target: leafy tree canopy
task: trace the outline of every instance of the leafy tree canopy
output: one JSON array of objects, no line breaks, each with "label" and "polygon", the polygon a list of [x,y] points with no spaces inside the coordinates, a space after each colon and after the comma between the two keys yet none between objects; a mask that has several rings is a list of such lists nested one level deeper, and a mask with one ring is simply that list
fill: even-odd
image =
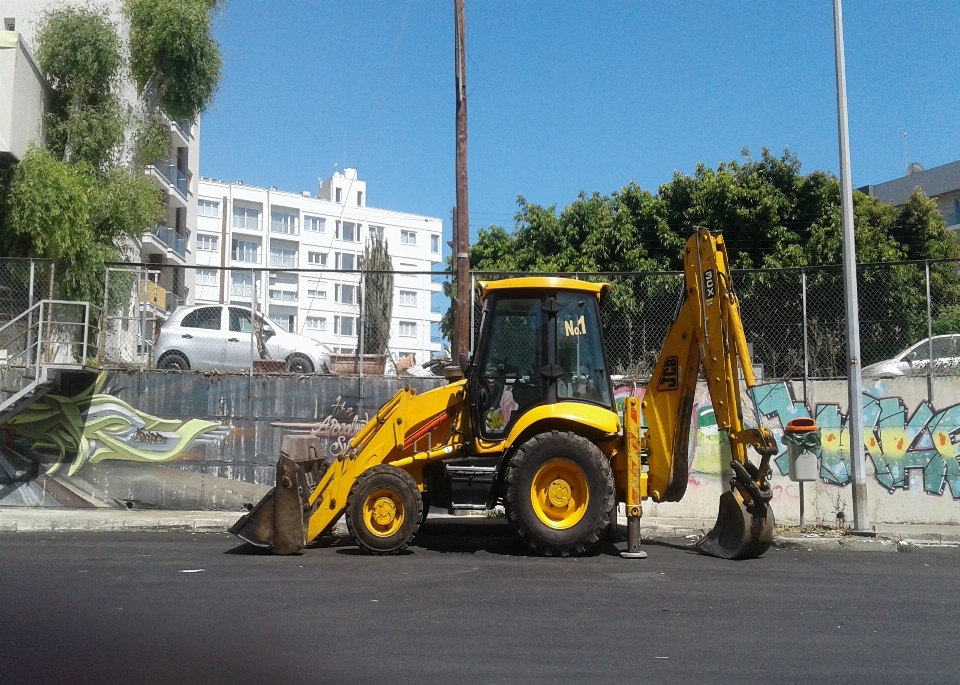
[{"label": "leafy tree canopy", "polygon": [[[787,150],[778,158],[764,148],[761,159],[753,161],[745,148],[743,162],[721,163],[715,170],[699,164],[693,176],[678,173],[654,195],[632,183],[607,196],[584,194],[558,212],[555,205],[545,208],[528,202],[520,195],[513,234],[498,225],[482,230],[471,252],[471,267],[480,270],[531,271],[649,271],[682,269],[682,247],[693,225],[723,230],[727,247],[736,268],[786,267],[837,264],[843,260],[839,181],[829,173],[817,171],[803,176],[798,158]],[[960,257],[960,245],[945,224],[934,202],[918,190],[899,208],[855,192],[855,228],[859,262]]]},{"label": "leafy tree canopy", "polygon": [[212,0],[125,0],[125,12],[130,22],[130,39],[131,71],[138,87],[149,104],[158,104],[174,119],[196,119],[207,107],[219,82],[222,63],[220,49],[211,34],[212,22],[211,12],[219,8],[220,3]]}]

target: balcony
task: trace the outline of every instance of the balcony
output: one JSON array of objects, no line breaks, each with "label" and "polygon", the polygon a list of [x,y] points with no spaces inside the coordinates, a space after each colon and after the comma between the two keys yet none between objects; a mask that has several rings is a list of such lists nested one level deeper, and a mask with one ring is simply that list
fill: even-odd
[{"label": "balcony", "polygon": [[142,251],[145,255],[154,254],[163,255],[183,265],[186,261],[186,239],[171,228],[161,225],[156,225],[148,232],[142,235]]},{"label": "balcony", "polygon": [[171,133],[174,138],[175,147],[187,147],[192,139],[191,128],[191,122],[187,120],[170,120],[170,127]]},{"label": "balcony", "polygon": [[251,299],[253,295],[253,286],[249,284],[244,284],[232,283],[230,287],[230,296],[235,297]]},{"label": "balcony", "polygon": [[147,166],[145,172],[157,180],[160,186],[172,201],[183,208],[187,208],[187,201],[188,183],[186,178],[173,164],[166,162],[158,162]]},{"label": "balcony", "polygon": [[291,255],[286,255],[270,254],[270,267],[295,268],[297,267],[297,260],[295,256]]}]

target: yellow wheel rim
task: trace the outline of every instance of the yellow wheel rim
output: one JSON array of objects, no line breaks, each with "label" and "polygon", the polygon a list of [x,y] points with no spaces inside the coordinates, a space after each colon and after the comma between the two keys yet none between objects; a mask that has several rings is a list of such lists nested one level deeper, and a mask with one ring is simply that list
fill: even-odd
[{"label": "yellow wheel rim", "polygon": [[368,531],[379,537],[390,537],[398,532],[404,522],[404,508],[403,503],[398,493],[388,488],[379,488],[368,495],[363,506],[363,518]]},{"label": "yellow wheel rim", "polygon": [[581,521],[586,511],[589,501],[589,490],[585,474],[575,463],[566,459],[553,459],[544,464],[536,473],[531,484],[531,500],[534,511],[541,522],[553,529],[567,529]]}]

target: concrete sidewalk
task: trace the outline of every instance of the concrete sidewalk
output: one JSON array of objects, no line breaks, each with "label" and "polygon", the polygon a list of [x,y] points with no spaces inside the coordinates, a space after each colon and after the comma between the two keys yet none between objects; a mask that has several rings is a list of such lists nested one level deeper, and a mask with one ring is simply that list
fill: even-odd
[{"label": "concrete sidewalk", "polygon": [[[181,531],[200,532],[225,532],[244,512],[102,509],[32,508],[0,507],[0,532],[77,532],[86,531],[117,532]],[[863,537],[829,531],[821,533],[802,531],[795,528],[779,528],[775,547],[791,549],[867,551],[900,551],[929,546],[960,547],[960,525],[876,524],[876,537]],[[647,539],[683,540],[693,542],[713,527],[714,520],[685,518],[643,517],[642,522],[642,536]],[[461,518],[434,509],[430,518]],[[348,534],[342,518],[336,525],[334,532],[341,535]],[[624,529],[627,522],[625,516],[619,515],[618,522]]]}]

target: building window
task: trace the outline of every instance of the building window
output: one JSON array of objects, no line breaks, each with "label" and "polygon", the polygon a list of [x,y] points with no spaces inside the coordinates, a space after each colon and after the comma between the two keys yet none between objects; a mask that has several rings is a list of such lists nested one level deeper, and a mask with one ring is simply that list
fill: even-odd
[{"label": "building window", "polygon": [[259,243],[251,241],[245,241],[234,239],[232,242],[232,259],[235,261],[251,263],[259,263]]},{"label": "building window", "polygon": [[431,252],[435,254],[440,254],[440,235],[431,235]]},{"label": "building window", "polygon": [[414,352],[405,351],[401,351],[399,354],[399,359],[402,360],[413,357],[414,363],[416,363],[416,357]]},{"label": "building window", "polygon": [[233,209],[233,227],[238,228],[252,230],[259,230],[260,211],[257,209],[240,206],[235,205]]},{"label": "building window", "polygon": [[217,271],[212,269],[198,269],[196,273],[196,278],[195,282],[197,286],[216,286],[218,282],[217,275]]},{"label": "building window", "polygon": [[230,292],[231,296],[248,298],[252,297],[253,291],[253,279],[251,273],[240,272],[231,274],[231,285]]},{"label": "building window", "polygon": [[297,301],[296,292],[294,291],[278,289],[269,289],[269,295],[270,299],[284,301]]},{"label": "building window", "polygon": [[322,331],[326,331],[326,317],[320,317],[306,316],[306,328],[309,330]]},{"label": "building window", "polygon": [[200,251],[218,251],[219,247],[219,236],[206,234],[201,234],[197,233],[197,249]]},{"label": "building window", "polygon": [[287,332],[295,332],[296,328],[295,321],[295,315],[279,314],[272,314],[270,317],[272,321],[276,323],[278,327]]},{"label": "building window", "polygon": [[358,228],[357,224],[349,222],[342,222],[342,240],[346,242],[359,242]]},{"label": "building window", "polygon": [[327,263],[327,253],[312,252],[308,252],[308,264],[313,265],[326,267]]},{"label": "building window", "polygon": [[342,201],[342,189],[340,188],[336,188],[335,193],[335,202],[337,203],[341,203]]},{"label": "building window", "polygon": [[355,270],[359,268],[359,256],[351,253],[342,253],[336,252],[336,268],[343,270]]},{"label": "building window", "polygon": [[336,284],[335,287],[335,301],[336,301],[342,304],[357,304],[357,286],[352,285]]},{"label": "building window", "polygon": [[219,204],[218,202],[203,200],[198,200],[198,216],[210,217],[215,218],[219,217]]},{"label": "building window", "polygon": [[295,213],[273,209],[271,212],[271,232],[289,235],[297,235],[297,214]]},{"label": "building window", "polygon": [[381,226],[377,226],[369,225],[369,235],[371,239],[377,239],[382,240],[384,236],[384,228]]},{"label": "building window", "polygon": [[356,348],[352,347],[339,347],[339,354],[350,355],[356,355]]},{"label": "building window", "polygon": [[325,218],[309,216],[304,216],[304,230],[311,232],[325,233]]},{"label": "building window", "polygon": [[399,304],[402,306],[417,307],[417,292],[415,291],[401,290],[399,294]]},{"label": "building window", "polygon": [[289,248],[283,248],[271,246],[270,251],[270,266],[296,268],[296,250]]},{"label": "building window", "polygon": [[416,337],[417,333],[417,323],[408,321],[399,321],[399,335],[402,337]]},{"label": "building window", "polygon": [[363,192],[361,191],[357,191],[357,206],[362,206],[363,202]]},{"label": "building window", "polygon": [[408,245],[417,245],[416,235],[416,231],[401,230],[401,244]]},{"label": "building window", "polygon": [[327,299],[327,290],[324,288],[314,287],[316,288],[308,288],[307,295],[309,299]]},{"label": "building window", "polygon": [[355,317],[334,316],[334,332],[336,335],[347,336],[355,335]]}]

